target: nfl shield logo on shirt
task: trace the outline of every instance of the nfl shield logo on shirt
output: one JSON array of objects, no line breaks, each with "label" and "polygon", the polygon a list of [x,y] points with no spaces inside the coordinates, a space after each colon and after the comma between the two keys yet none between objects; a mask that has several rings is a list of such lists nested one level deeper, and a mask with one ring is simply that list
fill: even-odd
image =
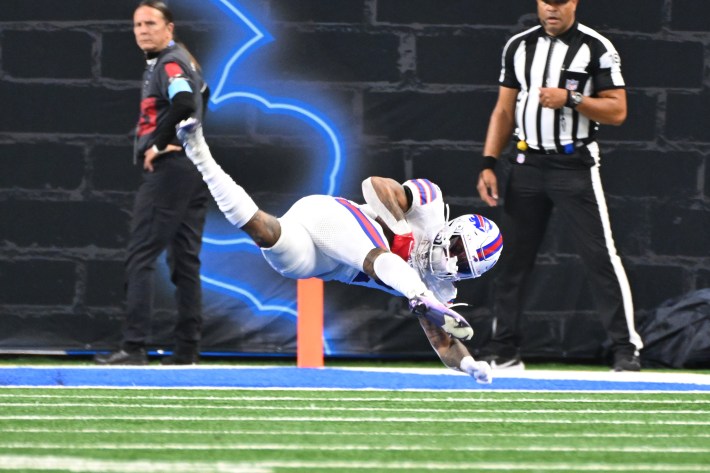
[{"label": "nfl shield logo on shirt", "polygon": [[576,91],[578,89],[579,81],[574,79],[567,79],[566,82],[565,88],[568,90],[572,91]]}]

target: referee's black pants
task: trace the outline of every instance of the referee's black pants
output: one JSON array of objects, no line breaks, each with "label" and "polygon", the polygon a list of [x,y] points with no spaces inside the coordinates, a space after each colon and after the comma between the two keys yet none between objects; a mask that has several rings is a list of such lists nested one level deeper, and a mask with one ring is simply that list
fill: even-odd
[{"label": "referee's black pants", "polygon": [[122,347],[128,351],[144,347],[151,331],[156,263],[161,253],[166,250],[171,280],[176,289],[177,319],[174,329],[176,349],[190,350],[197,347],[201,338],[202,322],[202,296],[200,276],[200,251],[209,195],[200,173],[183,153],[169,153],[155,161],[153,172],[143,171],[143,180],[135,198],[126,262],[126,286],[127,312],[124,326]]},{"label": "referee's black pants", "polygon": [[[519,324],[526,284],[533,267],[553,209],[561,216],[565,229],[572,237],[585,268],[601,321],[611,341],[611,350],[617,356],[629,356],[642,347],[641,340],[634,328],[634,317],[631,293],[626,275],[612,238],[608,213],[599,175],[598,146],[593,142],[589,148],[585,147],[570,155],[545,155],[537,154],[519,155],[513,161],[506,188],[504,210],[501,226],[504,230],[504,260],[494,283],[494,313],[495,319],[489,351],[505,359],[515,357],[520,343]],[[551,296],[565,288],[550,288]]]}]

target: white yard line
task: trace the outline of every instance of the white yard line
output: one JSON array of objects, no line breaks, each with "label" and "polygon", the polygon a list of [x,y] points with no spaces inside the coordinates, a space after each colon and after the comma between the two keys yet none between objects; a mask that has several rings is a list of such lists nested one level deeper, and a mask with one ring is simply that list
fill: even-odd
[{"label": "white yard line", "polygon": [[[152,409],[183,410],[216,410],[239,411],[295,411],[340,412],[401,412],[457,414],[489,414],[493,412],[489,409],[477,408],[464,408],[458,407],[452,411],[451,407],[443,408],[433,408],[373,407],[369,406],[361,407],[342,407],[306,406],[302,405],[286,406],[260,405],[255,406],[227,405],[181,405],[159,404],[135,404],[72,402],[66,402],[42,404],[23,402],[0,402],[0,407],[63,408],[69,408],[73,407],[88,408]],[[505,409],[506,413],[517,414],[608,414],[615,415],[619,414],[668,415],[710,415],[710,410],[697,409],[693,410],[673,410],[616,409]]]},{"label": "white yard line", "polygon": [[116,461],[112,460],[90,460],[78,457],[50,456],[0,455],[0,470],[64,470],[76,473],[92,473],[98,471],[105,473],[133,473],[140,471],[155,473],[266,473],[274,469],[331,470],[353,469],[364,470],[383,470],[398,471],[417,470],[437,471],[441,470],[470,471],[540,471],[645,472],[707,472],[707,464],[629,463],[622,464],[597,462],[593,463],[507,462],[481,462],[477,461],[457,462],[436,461],[431,462],[323,461],[266,461],[235,463],[217,462],[212,463],[200,462],[158,462],[143,460]]},{"label": "white yard line", "polygon": [[707,472],[707,464],[655,464],[633,463],[624,464],[606,463],[582,463],[508,462],[504,463],[471,461],[455,463],[438,461],[434,462],[341,462],[260,462],[256,464],[276,468],[300,468],[309,470],[325,468],[337,470],[347,468],[403,471],[412,469],[432,471],[443,470],[480,471],[484,470],[493,471],[530,471],[538,473],[545,470],[569,472],[576,471],[608,471],[612,472],[627,471],[650,472]]},{"label": "white yard line", "polygon": [[165,443],[119,443],[91,442],[86,444],[70,443],[0,442],[0,450],[26,449],[41,450],[111,450],[134,451],[162,451],[169,450],[192,451],[306,451],[324,451],[413,452],[429,451],[434,452],[450,451],[463,452],[509,452],[507,451],[524,452],[631,453],[705,454],[710,453],[710,448],[684,447],[622,446],[597,446],[583,447],[552,445],[495,446],[485,445],[450,446],[442,447],[423,444],[417,445],[388,445],[374,446],[370,444],[351,444],[325,445],[282,443],[231,443],[227,444]]},{"label": "white yard line", "polygon": [[410,423],[467,423],[474,424],[487,423],[538,424],[598,424],[621,425],[675,425],[698,426],[710,425],[710,421],[676,420],[611,420],[589,419],[580,420],[574,419],[514,419],[502,417],[487,418],[395,417],[359,417],[287,416],[183,416],[119,415],[68,415],[0,415],[0,420],[16,420],[89,421],[112,420],[171,422],[213,422],[217,421],[228,422],[243,422],[247,421],[264,422],[334,422],[375,423],[389,422]]},{"label": "white yard line", "polygon": [[[13,433],[84,434],[90,435],[103,434],[109,435],[116,434],[178,435],[212,435],[216,434],[225,435],[274,436],[314,436],[369,437],[374,436],[397,437],[422,437],[431,438],[432,434],[428,432],[390,432],[384,424],[375,431],[361,432],[324,431],[292,430],[274,429],[272,425],[268,431],[240,429],[230,430],[219,429],[211,430],[189,429],[157,429],[153,428],[109,429],[87,428],[79,429],[16,427],[0,428],[0,432]],[[681,433],[610,433],[606,432],[584,433],[516,433],[514,437],[533,438],[643,438],[675,439],[710,438],[710,433],[685,434]],[[467,432],[436,433],[436,437],[470,437],[474,438],[491,437],[511,438],[511,432],[496,433],[475,431]]]},{"label": "white yard line", "polygon": [[311,396],[247,396],[243,395],[207,396],[165,396],[136,395],[118,396],[113,395],[73,393],[63,392],[59,394],[8,393],[0,392],[0,398],[23,399],[94,399],[125,400],[136,401],[140,400],[149,401],[153,400],[160,401],[251,401],[258,402],[297,401],[333,403],[350,402],[384,402],[437,403],[453,402],[504,403],[526,402],[547,403],[624,404],[710,404],[710,392],[707,399],[638,399],[637,396],[645,393],[632,394],[633,399],[600,399],[560,397],[543,397],[483,398],[472,396],[467,392],[460,396],[443,398],[433,397],[402,398],[394,397],[334,397],[330,398]]},{"label": "white yard line", "polygon": [[[707,399],[666,399],[662,400],[646,399],[638,399],[635,393],[632,399],[600,399],[560,397],[531,398],[527,397],[501,398],[482,398],[474,396],[468,396],[471,392],[464,393],[460,396],[443,398],[431,397],[409,397],[405,398],[389,397],[335,397],[329,398],[310,396],[251,396],[247,395],[201,396],[156,395],[100,395],[62,392],[61,394],[7,393],[0,392],[0,398],[37,399],[98,399],[131,401],[136,400],[170,400],[231,401],[267,402],[284,401],[315,402],[333,403],[354,402],[392,402],[415,403],[459,403],[464,402],[487,403],[525,403],[529,402],[542,403],[578,403],[603,404],[607,403],[650,404],[710,404],[710,392]],[[235,389],[237,393],[243,390]],[[641,395],[646,393],[637,393]]]},{"label": "white yard line", "polygon": [[270,467],[262,466],[256,466],[248,464],[221,462],[169,462],[142,460],[128,460],[124,461],[110,460],[98,460],[75,457],[7,455],[0,455],[0,470],[16,471],[21,470],[60,470],[72,472],[132,473],[139,472],[166,473],[269,473],[273,471]]}]

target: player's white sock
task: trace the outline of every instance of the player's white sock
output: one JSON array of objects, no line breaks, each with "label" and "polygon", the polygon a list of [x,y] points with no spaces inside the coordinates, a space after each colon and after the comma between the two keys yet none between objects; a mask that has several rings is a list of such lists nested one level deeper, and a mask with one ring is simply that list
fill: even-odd
[{"label": "player's white sock", "polygon": [[404,295],[407,299],[411,299],[417,295],[424,293],[427,289],[416,271],[412,268],[400,257],[390,252],[378,255],[374,262],[374,271],[378,278],[384,283]]},{"label": "player's white sock", "polygon": [[215,169],[210,169],[210,175],[203,174],[205,182],[223,214],[231,223],[240,228],[250,221],[259,209],[255,203],[242,187],[234,182],[232,178],[222,170],[218,164],[214,161]]},{"label": "player's white sock", "polygon": [[214,159],[202,134],[202,127],[198,126],[184,135],[185,150],[188,157],[197,167],[208,187],[219,208],[228,220],[239,228],[243,226],[258,212],[258,207],[244,189],[229,176]]}]

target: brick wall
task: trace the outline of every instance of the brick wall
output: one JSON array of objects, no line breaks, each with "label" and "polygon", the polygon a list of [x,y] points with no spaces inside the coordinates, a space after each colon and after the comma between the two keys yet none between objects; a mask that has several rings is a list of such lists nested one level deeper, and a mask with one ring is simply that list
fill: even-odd
[{"label": "brick wall", "polygon": [[[0,305],[0,324],[5,346],[32,344],[28,334],[37,320],[60,338],[78,326],[103,327],[75,337],[88,347],[117,336],[123,301],[122,266],[133,197],[139,182],[139,170],[130,164],[132,127],[135,119],[142,62],[133,40],[130,20],[135,3],[123,0],[4,0],[0,14]],[[395,178],[430,177],[448,193],[453,214],[474,210],[496,219],[496,210],[483,208],[474,187],[489,114],[496,97],[499,56],[506,37],[535,22],[533,0],[252,0],[248,4],[264,18],[277,40],[271,46],[270,66],[279,70],[272,84],[297,84],[323,90],[343,106],[351,155],[371,174],[386,174]],[[710,21],[710,3],[705,0],[580,0],[579,20],[609,36],[621,54],[629,95],[629,118],[621,128],[603,127],[600,138],[604,155],[602,170],[617,246],[628,271],[640,320],[665,300],[710,285]],[[594,310],[573,245],[555,219],[535,273],[527,322],[594,349],[604,331],[594,325]],[[255,141],[277,149],[285,140],[254,119],[224,131],[215,126],[214,145],[220,149],[254,149]],[[177,16],[178,31],[199,57],[209,51],[210,26],[196,16]],[[487,284],[463,287],[461,292],[480,303],[473,315],[482,326],[488,316]],[[564,346],[536,346],[532,339],[527,344],[530,353],[565,356]],[[572,328],[581,321],[591,325],[597,338],[576,341]],[[362,175],[346,179],[343,192],[354,199]],[[567,287],[560,297],[549,297],[550,287]],[[44,335],[42,348],[52,348],[52,337]],[[265,173],[255,168],[255,180]]]}]

